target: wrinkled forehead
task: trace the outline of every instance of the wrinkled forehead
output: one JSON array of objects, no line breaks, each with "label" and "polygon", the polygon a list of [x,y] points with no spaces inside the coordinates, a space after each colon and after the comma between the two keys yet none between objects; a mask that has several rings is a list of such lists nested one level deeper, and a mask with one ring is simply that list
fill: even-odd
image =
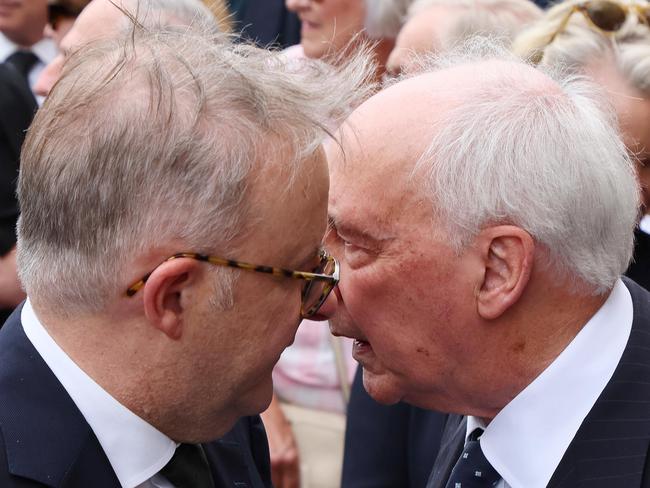
[{"label": "wrinkled forehead", "polygon": [[412,192],[414,188],[412,174],[416,164],[429,145],[441,111],[447,110],[457,97],[457,92],[445,86],[445,77],[437,73],[431,73],[401,82],[375,95],[357,109],[342,126],[338,133],[338,144],[332,142],[326,146],[331,178],[331,202],[342,200],[348,195],[374,195],[383,199],[400,199],[405,192]]}]

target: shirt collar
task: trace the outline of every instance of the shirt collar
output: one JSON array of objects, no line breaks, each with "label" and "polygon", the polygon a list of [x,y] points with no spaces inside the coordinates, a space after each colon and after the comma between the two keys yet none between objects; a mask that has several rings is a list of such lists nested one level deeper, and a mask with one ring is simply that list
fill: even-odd
[{"label": "shirt collar", "polygon": [[633,318],[633,308],[630,294],[623,282],[618,280],[606,301],[559,356],[530,384],[496,415],[487,427],[481,420],[470,416],[467,421],[467,436],[477,427],[486,429],[480,440],[483,452],[488,460],[512,488],[545,488],[580,426],[611,378],[621,358],[630,335]]},{"label": "shirt collar", "polygon": [[149,479],[164,467],[171,458],[176,448],[175,442],[122,405],[73,362],[48,333],[37,317],[28,298],[21,312],[21,320],[26,335],[73,400],[95,434],[123,488],[132,488]]},{"label": "shirt collar", "polygon": [[4,34],[0,33],[0,62],[4,62],[18,47],[17,45],[7,38]]},{"label": "shirt collar", "polygon": [[[43,38],[29,48],[38,58],[43,65],[49,64],[56,56],[58,52],[55,44],[52,39],[47,38]],[[0,62],[4,62],[11,54],[21,48],[0,32]]]}]

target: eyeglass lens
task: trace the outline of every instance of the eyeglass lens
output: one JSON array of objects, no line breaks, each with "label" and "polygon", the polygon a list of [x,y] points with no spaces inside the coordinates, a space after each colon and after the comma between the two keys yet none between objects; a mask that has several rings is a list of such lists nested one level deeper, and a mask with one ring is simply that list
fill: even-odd
[{"label": "eyeglass lens", "polygon": [[[311,310],[320,305],[319,302],[323,300],[323,295],[326,287],[331,286],[327,281],[313,280],[306,283],[302,297],[302,307],[304,314],[316,312]],[[335,270],[335,262],[331,259],[323,259],[319,267],[314,272],[319,274],[332,275]]]}]

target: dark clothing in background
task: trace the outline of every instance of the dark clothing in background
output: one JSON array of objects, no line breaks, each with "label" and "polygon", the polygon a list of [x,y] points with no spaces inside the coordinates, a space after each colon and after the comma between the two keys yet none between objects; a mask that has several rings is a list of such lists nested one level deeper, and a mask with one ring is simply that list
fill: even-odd
[{"label": "dark clothing in background", "polygon": [[359,367],[353,383],[348,410],[342,478],[342,488],[424,488],[435,460],[447,415],[425,410],[402,403],[390,406],[381,405],[373,400],[364,389],[362,379],[362,368]]},{"label": "dark clothing in background", "polygon": [[[19,166],[21,147],[25,137],[25,132],[30,125],[37,107],[36,101],[24,77],[10,63],[0,63],[0,256],[6,255],[15,245],[16,241],[15,228],[19,213],[18,203],[15,192]],[[11,309],[0,309],[0,328],[11,313]]]},{"label": "dark clothing in background", "polygon": [[269,45],[285,48],[300,42],[300,22],[295,14],[287,10],[283,0],[229,0],[229,8],[235,19],[234,32],[242,32],[242,37],[255,42],[259,45],[265,47]]},{"label": "dark clothing in background", "polygon": [[635,244],[633,260],[625,274],[627,276],[646,289],[650,291],[650,235],[637,228],[635,231]]}]

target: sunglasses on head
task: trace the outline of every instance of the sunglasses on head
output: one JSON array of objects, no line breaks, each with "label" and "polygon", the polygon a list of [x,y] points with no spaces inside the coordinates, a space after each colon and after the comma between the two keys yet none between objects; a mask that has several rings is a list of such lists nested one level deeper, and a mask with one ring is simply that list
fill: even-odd
[{"label": "sunglasses on head", "polygon": [[75,19],[80,14],[83,9],[62,2],[60,3],[49,3],[47,7],[48,17],[48,22],[52,28],[56,30],[60,21],[64,19]]},{"label": "sunglasses on head", "polygon": [[606,34],[611,34],[616,32],[623,26],[629,15],[636,15],[640,22],[650,27],[650,4],[645,3],[629,4],[624,4],[609,0],[590,0],[576,4],[571,7],[541,50],[540,55],[540,61],[543,54],[543,50],[554,41],[559,34],[563,32],[574,13],[581,13],[592,27]]}]

